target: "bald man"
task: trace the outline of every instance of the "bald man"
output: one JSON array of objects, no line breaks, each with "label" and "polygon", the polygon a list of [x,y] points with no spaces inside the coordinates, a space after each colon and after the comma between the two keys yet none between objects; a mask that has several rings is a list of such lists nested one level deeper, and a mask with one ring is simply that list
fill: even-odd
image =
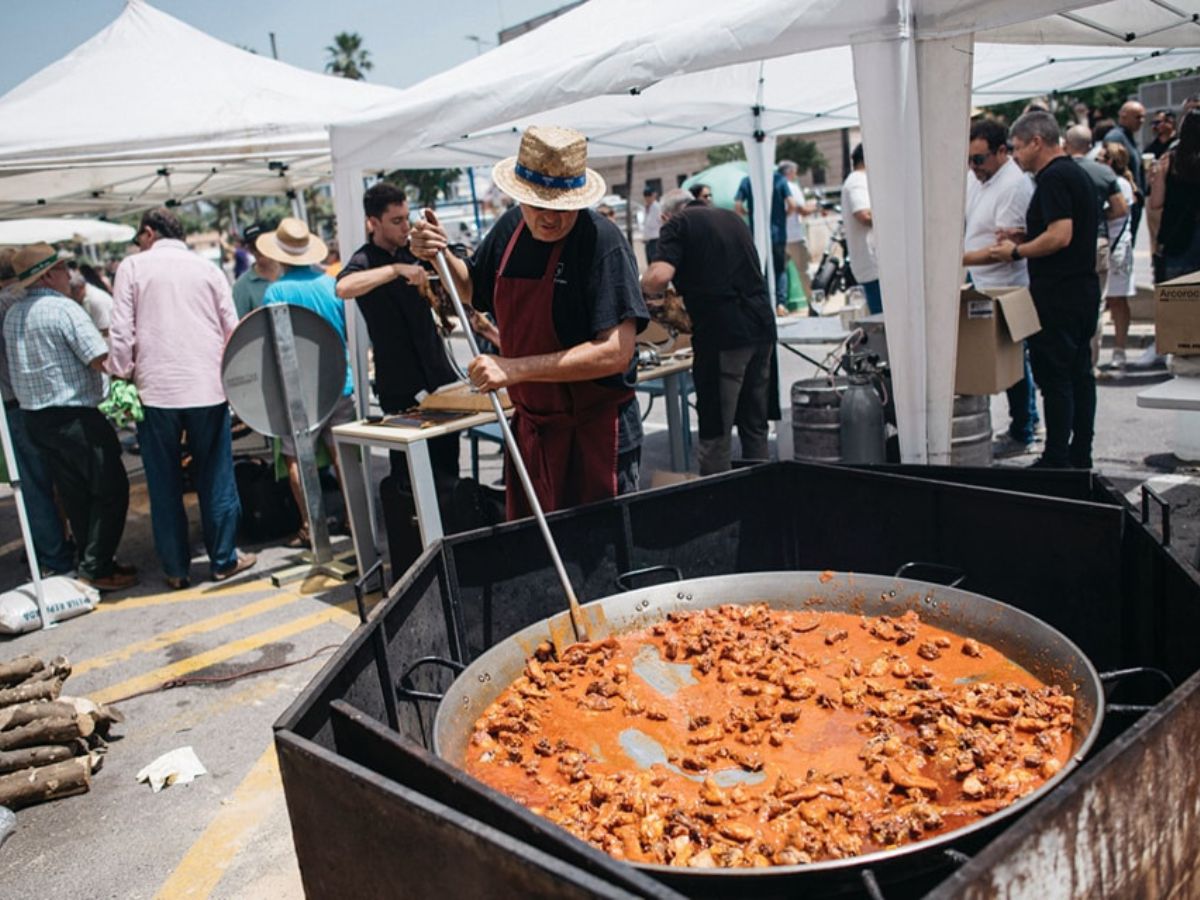
[{"label": "bald man", "polygon": [[1131,209],[1130,230],[1131,237],[1135,240],[1145,202],[1147,184],[1138,137],[1143,126],[1146,115],[1144,105],[1131,99],[1121,106],[1118,116],[1118,124],[1103,137],[1104,142],[1118,142],[1125,146],[1130,156],[1129,166],[1133,179],[1134,203]]}]

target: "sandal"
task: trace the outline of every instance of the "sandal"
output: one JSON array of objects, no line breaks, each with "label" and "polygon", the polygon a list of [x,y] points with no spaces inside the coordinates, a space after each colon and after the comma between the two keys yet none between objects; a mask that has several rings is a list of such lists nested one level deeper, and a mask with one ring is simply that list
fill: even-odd
[{"label": "sandal", "polygon": [[286,546],[290,548],[308,548],[311,544],[311,539],[309,530],[307,526],[302,526],[287,542]]}]

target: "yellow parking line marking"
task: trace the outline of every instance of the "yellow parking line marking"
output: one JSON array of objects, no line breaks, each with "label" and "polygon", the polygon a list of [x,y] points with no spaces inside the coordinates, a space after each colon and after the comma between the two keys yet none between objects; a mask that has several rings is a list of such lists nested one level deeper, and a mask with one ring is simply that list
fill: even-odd
[{"label": "yellow parking line marking", "polygon": [[205,830],[184,856],[180,863],[156,893],[156,898],[206,898],[212,893],[232,861],[249,841],[255,828],[270,814],[274,806],[282,801],[280,771],[273,742],[255,764]]},{"label": "yellow parking line marking", "polygon": [[106,654],[84,660],[73,665],[73,674],[77,675],[126,660],[137,654],[155,651],[193,636],[218,629],[300,600],[299,595],[282,592],[205,619],[154,636],[146,640],[131,644]]},{"label": "yellow parking line marking", "polygon": [[125,696],[158,687],[162,683],[208,667],[329,622],[334,622],[351,630],[358,625],[358,617],[353,613],[355,601],[351,600],[321,610],[300,618],[223,645],[205,652],[150,671],[90,694],[92,700],[99,703],[108,703]]},{"label": "yellow parking line marking", "polygon": [[135,596],[122,599],[102,599],[96,608],[95,612],[113,612],[202,600],[218,600],[264,590],[274,590],[269,581],[264,578],[247,583],[222,587],[209,585],[172,592],[171,591],[148,595]]}]

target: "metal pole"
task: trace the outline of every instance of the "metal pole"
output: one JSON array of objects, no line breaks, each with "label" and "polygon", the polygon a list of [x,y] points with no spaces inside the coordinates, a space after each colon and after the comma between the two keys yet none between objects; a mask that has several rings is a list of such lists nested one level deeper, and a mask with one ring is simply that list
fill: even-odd
[{"label": "metal pole", "polygon": [[472,201],[473,210],[476,229],[476,236],[477,240],[481,240],[483,235],[483,230],[475,179],[474,166],[468,166],[467,171]]},{"label": "metal pole", "polygon": [[0,440],[7,463],[11,487],[13,491],[21,530],[25,544],[37,605],[43,628],[51,628],[56,626],[46,607],[43,587],[31,530],[24,502],[18,467],[7,419],[7,410],[0,414]]},{"label": "metal pole", "polygon": [[635,196],[632,182],[633,176],[633,155],[627,155],[626,160],[625,174],[627,195],[626,199],[627,203],[626,216],[626,234],[627,240],[632,248],[633,242],[633,224],[634,218],[633,205]]},{"label": "metal pole", "polygon": [[278,60],[278,56],[275,32],[269,32],[272,56],[272,58]]},{"label": "metal pole", "polygon": [[[497,392],[489,390],[488,394],[504,438],[504,442],[542,534],[569,604],[571,619],[577,641],[589,641],[585,619],[549,527]],[[443,253],[439,252],[435,261],[440,276],[449,293],[457,315],[463,324],[467,344],[473,357],[480,354],[473,330],[458,292],[452,273]]]}]

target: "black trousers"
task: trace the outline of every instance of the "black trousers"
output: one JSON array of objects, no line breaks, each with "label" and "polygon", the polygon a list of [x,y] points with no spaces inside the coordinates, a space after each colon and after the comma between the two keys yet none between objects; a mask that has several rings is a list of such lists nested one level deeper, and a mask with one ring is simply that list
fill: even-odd
[{"label": "black trousers", "polygon": [[97,409],[85,407],[55,407],[25,412],[29,435],[42,455],[64,506],[80,555],[78,571],[85,578],[100,578],[112,574],[114,555],[122,537],[129,501],[129,483],[121,458],[121,448],[112,426]]},{"label": "black trousers", "polygon": [[1042,330],[1027,339],[1034,378],[1043,396],[1046,436],[1042,461],[1047,465],[1057,467],[1090,468],[1096,405],[1096,391],[1091,359],[1090,340],[1095,331],[1099,304],[1090,301],[1085,304],[1037,304]]}]

